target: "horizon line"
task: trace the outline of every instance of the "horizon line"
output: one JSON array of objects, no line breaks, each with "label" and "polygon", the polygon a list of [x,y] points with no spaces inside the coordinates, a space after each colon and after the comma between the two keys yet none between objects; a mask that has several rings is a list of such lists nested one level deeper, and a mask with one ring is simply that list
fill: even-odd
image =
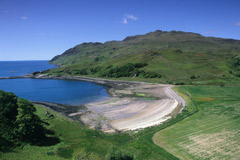
[{"label": "horizon line", "polygon": [[51,61],[49,60],[0,60],[0,62],[9,61]]}]

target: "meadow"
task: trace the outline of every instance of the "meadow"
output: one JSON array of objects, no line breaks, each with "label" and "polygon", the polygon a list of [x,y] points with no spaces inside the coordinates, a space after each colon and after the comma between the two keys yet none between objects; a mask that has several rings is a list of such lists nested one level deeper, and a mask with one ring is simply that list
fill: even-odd
[{"label": "meadow", "polygon": [[183,93],[188,96],[189,102],[191,99],[193,105],[197,106],[199,111],[195,114],[171,126],[156,133],[153,138],[154,143],[155,143],[180,159],[240,159],[239,149],[240,145],[240,97],[240,87],[227,87],[205,86],[182,86],[178,89]]}]

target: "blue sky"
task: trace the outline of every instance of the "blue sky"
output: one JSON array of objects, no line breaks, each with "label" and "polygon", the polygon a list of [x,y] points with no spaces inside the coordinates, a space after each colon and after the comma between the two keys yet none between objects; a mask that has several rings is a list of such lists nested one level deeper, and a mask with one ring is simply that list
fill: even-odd
[{"label": "blue sky", "polygon": [[240,39],[240,0],[158,0],[0,0],[0,60],[48,60],[57,55],[62,53],[67,49],[84,42],[103,42],[111,40],[122,40],[127,36],[139,34],[144,34],[151,31],[160,30],[168,31],[177,30],[199,33],[206,36],[211,36],[227,38]]}]

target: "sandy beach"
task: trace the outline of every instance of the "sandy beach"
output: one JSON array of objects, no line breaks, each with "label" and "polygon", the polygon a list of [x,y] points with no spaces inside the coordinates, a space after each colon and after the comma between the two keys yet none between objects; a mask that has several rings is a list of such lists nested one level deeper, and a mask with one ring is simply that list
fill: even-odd
[{"label": "sandy beach", "polygon": [[[168,85],[152,84],[148,84],[144,83],[142,84],[134,85],[134,87],[130,86],[125,88],[122,90],[112,90],[114,97],[110,98],[110,99],[98,102],[86,104],[87,108],[92,112],[81,117],[81,121],[87,124],[93,128],[96,126],[96,123],[91,123],[91,119],[89,122],[89,117],[93,117],[95,119],[99,119],[98,124],[103,131],[107,132],[120,131],[124,131],[140,129],[160,124],[165,121],[179,113],[181,109],[185,106],[185,101],[172,90],[172,86]],[[140,97],[132,96],[137,94],[145,95]],[[152,97],[149,101],[147,97]],[[95,122],[92,118],[92,122]],[[101,119],[98,117],[102,117]]]},{"label": "sandy beach", "polygon": [[110,98],[96,102],[90,103],[84,105],[84,110],[82,106],[77,110],[75,109],[72,113],[67,112],[66,117],[67,116],[75,120],[79,120],[91,128],[99,129],[105,132],[113,132],[135,130],[141,129],[152,126],[160,124],[171,118],[176,116],[183,109],[186,104],[185,100],[176,93],[172,88],[174,85],[157,84],[153,84],[141,82],[135,82],[117,81],[102,79],[95,78],[77,77],[69,77],[65,76],[61,77],[54,77],[43,75],[38,75],[30,78],[47,79],[64,79],[86,81],[108,86],[109,87],[108,91]]}]

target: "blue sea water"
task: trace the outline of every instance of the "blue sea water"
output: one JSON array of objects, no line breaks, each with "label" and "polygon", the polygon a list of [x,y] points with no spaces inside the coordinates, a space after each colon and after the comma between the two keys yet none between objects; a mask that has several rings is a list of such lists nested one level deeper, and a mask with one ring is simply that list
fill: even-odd
[{"label": "blue sea water", "polygon": [[[78,81],[64,80],[42,79],[2,79],[0,82],[0,90],[2,90],[15,93],[18,96],[29,100],[36,101],[44,101],[63,104],[76,105],[84,104],[95,101],[103,99],[108,98],[106,91],[106,87],[92,83],[88,82]],[[44,62],[34,61],[26,61],[25,66],[23,62],[7,62],[4,64],[4,68],[1,67],[3,63],[0,62],[0,71],[1,75],[7,76],[11,75],[10,70],[17,70],[22,71],[17,74],[19,75],[23,75],[26,73],[30,73],[37,70],[42,70],[51,68],[48,63]],[[20,69],[19,66],[23,67],[25,69]]]},{"label": "blue sea water", "polygon": [[46,61],[0,61],[0,77],[5,77],[20,76],[24,75],[29,74],[36,71],[41,71],[57,67],[51,64],[48,64],[48,61],[44,60]]}]

